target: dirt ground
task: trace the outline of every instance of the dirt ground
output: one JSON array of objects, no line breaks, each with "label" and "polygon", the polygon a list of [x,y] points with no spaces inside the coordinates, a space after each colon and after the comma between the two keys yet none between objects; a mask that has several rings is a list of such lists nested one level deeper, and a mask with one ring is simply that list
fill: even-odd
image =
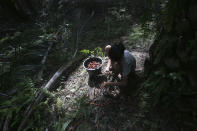
[{"label": "dirt ground", "polygon": [[[135,97],[136,91],[140,86],[144,71],[144,61],[148,55],[147,51],[149,46],[145,47],[145,45],[151,45],[148,43],[144,44],[135,42],[135,45],[129,43],[129,36],[123,36],[121,35],[126,35],[125,31],[132,27],[127,27],[123,22],[116,24],[118,25],[111,26],[110,30],[107,30],[107,35],[111,31],[112,38],[109,37],[103,38],[103,29],[99,28],[97,32],[94,33],[95,28],[99,25],[103,25],[98,22],[98,20],[106,20],[98,18],[88,24],[93,26],[89,27],[89,28],[93,29],[93,32],[89,32],[85,31],[83,37],[88,36],[88,42],[87,40],[81,41],[85,44],[80,45],[83,50],[83,48],[87,49],[87,43],[97,42],[93,44],[88,44],[94,47],[95,49],[96,45],[103,47],[108,44],[112,44],[115,42],[119,42],[119,37],[128,50],[132,51],[132,55],[136,58],[136,77],[132,81],[130,87],[131,90],[125,94],[118,87],[101,89],[100,86],[104,81],[111,81],[112,77],[107,78],[103,75],[102,75],[107,64],[108,57],[103,57],[102,74],[94,79],[90,79],[87,71],[83,67],[82,62],[79,67],[73,72],[69,76],[66,80],[61,81],[61,86],[58,91],[56,96],[62,101],[61,109],[62,107],[66,116],[74,116],[74,118],[69,125],[69,129],[77,131],[105,131],[134,130],[141,131],[141,125],[136,128],[137,118],[137,114],[139,114],[137,97]],[[138,19],[138,15],[135,15],[137,12],[130,11],[134,13],[131,16],[132,22],[127,25],[134,24]],[[119,26],[124,31],[124,34],[115,34]],[[133,11],[140,6],[133,5]],[[102,27],[105,29],[107,27]],[[91,41],[89,39],[92,38]],[[138,9],[141,10],[141,8]]]},{"label": "dirt ground", "polygon": [[[131,120],[135,120],[135,116],[138,111],[136,100],[134,96],[136,92],[130,93],[133,94],[129,96],[127,95],[123,95],[118,87],[110,89],[109,88],[101,89],[100,86],[104,80],[105,81],[110,80],[110,78],[107,78],[102,74],[99,76],[95,79],[89,79],[88,72],[84,69],[82,63],[68,78],[66,82],[62,82],[62,86],[60,90],[57,95],[62,102],[62,107],[67,115],[68,115],[76,111],[80,107],[76,105],[77,101],[84,97],[87,102],[95,109],[91,110],[91,114],[89,119],[80,119],[77,125],[74,126],[75,130],[85,130],[82,128],[88,127],[87,131],[88,130],[94,131],[95,130],[109,131],[110,130],[119,130],[126,126],[123,124],[127,123],[133,129]],[[143,67],[145,59],[149,55],[144,52],[132,52],[132,54],[136,59],[136,68],[137,78],[133,80],[138,82],[143,73],[144,67]],[[108,59],[109,58],[105,57],[101,59],[103,59],[102,73],[103,73],[107,63]],[[133,89],[139,88],[139,84],[133,85]]]}]

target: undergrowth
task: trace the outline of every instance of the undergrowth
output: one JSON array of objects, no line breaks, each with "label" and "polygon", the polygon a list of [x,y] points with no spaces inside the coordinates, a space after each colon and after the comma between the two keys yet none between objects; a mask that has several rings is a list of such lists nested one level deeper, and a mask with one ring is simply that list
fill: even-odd
[{"label": "undergrowth", "polygon": [[[197,49],[195,45],[196,39],[194,35],[195,31],[192,29],[191,25],[187,24],[189,17],[187,20],[186,14],[189,15],[186,8],[190,8],[195,3],[197,2],[193,1],[180,0],[180,1],[173,0],[167,2],[163,8],[159,18],[158,25],[157,39],[154,44],[153,51],[154,52],[150,52],[151,58],[151,63],[150,63],[152,67],[143,85],[141,92],[141,96],[148,94],[148,99],[145,99],[142,97],[141,103],[149,103],[146,109],[142,108],[141,109],[143,113],[146,117],[146,119],[153,119],[156,117],[160,122],[154,122],[157,126],[156,130],[163,130],[166,128],[169,130],[196,130],[197,128],[196,124],[197,120],[197,108],[195,103],[197,103],[196,94],[196,78],[194,74],[196,73],[194,67],[196,67],[196,55],[194,55]],[[187,33],[184,32],[187,28]],[[182,25],[182,27],[179,26]]]}]

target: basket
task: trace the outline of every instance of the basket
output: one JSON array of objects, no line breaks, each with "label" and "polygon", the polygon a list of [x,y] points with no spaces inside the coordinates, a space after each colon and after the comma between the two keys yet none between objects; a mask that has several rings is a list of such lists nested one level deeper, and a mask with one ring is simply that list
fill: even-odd
[{"label": "basket", "polygon": [[[83,66],[86,70],[88,73],[90,78],[94,77],[102,73],[101,72],[103,62],[101,58],[97,57],[90,57],[84,60],[86,61],[83,62]],[[94,69],[89,69],[88,66],[89,63],[93,61],[95,61],[100,63],[101,64],[98,68]]]}]

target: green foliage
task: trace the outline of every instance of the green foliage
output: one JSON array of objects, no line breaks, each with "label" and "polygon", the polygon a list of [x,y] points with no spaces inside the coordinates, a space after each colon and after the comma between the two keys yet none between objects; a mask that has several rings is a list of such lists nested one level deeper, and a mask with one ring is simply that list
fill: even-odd
[{"label": "green foliage", "polygon": [[[151,107],[148,111],[155,109],[159,109],[159,113],[161,112],[167,116],[173,123],[178,130],[196,130],[197,128],[195,124],[197,121],[196,111],[197,107],[195,106],[197,102],[196,95],[196,78],[194,75],[196,73],[195,68],[197,66],[195,61],[196,57],[196,46],[194,46],[195,36],[194,37],[195,31],[192,29],[190,29],[189,24],[187,20],[188,10],[196,1],[178,0],[173,0],[164,2],[159,18],[157,22],[157,30],[162,32],[157,32],[158,39],[155,44],[157,46],[153,52],[153,63],[154,67],[152,71],[148,76],[146,80],[143,85],[143,90],[141,91],[142,95],[147,94],[151,97],[149,99],[145,99],[142,97],[141,103],[145,103],[150,103]],[[145,111],[144,106],[140,105],[141,109]],[[146,107],[150,107],[144,104],[142,104]],[[192,59],[190,58],[192,53]]]},{"label": "green foliage", "polygon": [[[161,111],[163,111],[168,110],[169,114],[175,112],[176,112],[176,115],[174,119],[179,119],[180,116],[185,121],[186,121],[191,124],[190,120],[186,114],[191,112],[195,112],[194,114],[197,114],[196,109],[197,108],[190,105],[185,105],[186,103],[190,103],[191,101],[190,100],[192,99],[186,99],[183,97],[187,94],[188,95],[192,95],[192,93],[191,88],[188,88],[189,84],[186,78],[186,74],[182,72],[168,72],[164,70],[160,70],[151,75],[148,79],[144,84],[144,91],[142,91],[142,96],[146,95],[148,92],[149,96],[148,99],[141,97],[141,102],[140,109],[146,112],[148,108],[150,111],[150,105],[153,107],[159,107]],[[193,120],[196,121],[196,115],[194,115]],[[178,124],[182,123],[182,121],[177,121]],[[147,101],[149,104],[149,106],[146,105]],[[196,100],[192,100],[193,102],[197,102]],[[191,129],[195,127],[190,127]],[[181,114],[179,113],[177,112],[181,112]]]},{"label": "green foliage", "polygon": [[62,100],[59,98],[57,98],[57,103],[56,104],[58,108],[61,108],[63,103],[62,104]]},{"label": "green foliage", "polygon": [[[75,107],[75,110],[74,110],[68,114],[66,116],[62,117],[61,118],[58,122],[55,122],[54,127],[57,131],[72,130],[73,130],[73,127],[69,124],[73,124],[71,123],[76,121],[75,120],[79,119],[83,119],[84,121],[88,121],[91,116],[91,114],[94,109],[94,107],[93,106],[89,104],[89,102],[84,94],[82,97],[77,99],[73,104],[72,107]],[[86,128],[79,128],[82,130],[86,130]],[[58,99],[57,102],[59,101]]]},{"label": "green foliage", "polygon": [[78,109],[76,113],[77,116],[80,117],[84,117],[84,120],[88,120],[90,118],[92,110],[93,110],[93,105],[92,107],[86,97],[86,95],[83,95],[82,97],[75,101],[77,102],[75,103]]},{"label": "green foliage", "polygon": [[24,80],[24,82],[17,85],[18,89],[16,95],[6,101],[5,101],[1,104],[6,107],[2,109],[1,108],[0,112],[2,116],[7,116],[12,117],[13,120],[11,125],[14,126],[21,118],[22,114],[21,114],[24,108],[36,98],[34,98],[35,94],[36,90],[37,90],[34,86],[34,85],[33,81],[29,78],[28,78]]},{"label": "green foliage", "polygon": [[86,49],[81,50],[80,52],[84,54],[93,56],[102,57],[104,56],[104,54],[102,50],[102,48],[98,47],[95,48],[95,49],[91,51]]},{"label": "green foliage", "polygon": [[[11,122],[9,128],[10,129],[16,129],[19,125],[25,114],[24,113],[24,112],[29,104],[33,102],[35,99],[36,93],[38,90],[35,86],[34,82],[29,78],[26,78],[23,82],[17,85],[17,90],[18,88],[16,95],[15,95],[11,98],[3,102],[1,105],[3,107],[0,111],[1,116],[5,116],[5,117],[9,116],[11,118]],[[48,103],[53,100],[57,102],[57,108],[61,108],[61,105],[62,103],[60,99],[54,97],[54,94],[43,90],[43,91],[46,95],[48,98],[40,103],[36,106],[32,108],[34,109],[33,113],[28,120],[27,125],[24,130],[44,130],[45,126],[50,123],[54,123],[55,122],[47,119],[50,119],[50,108]]]},{"label": "green foliage", "polygon": [[94,56],[98,56],[103,57],[104,55],[104,54],[102,50],[102,48],[98,47],[94,49],[92,53]]},{"label": "green foliage", "polygon": [[90,54],[90,50],[84,49],[80,51],[80,52],[84,54],[88,54],[89,55]]},{"label": "green foliage", "polygon": [[129,33],[128,42],[129,47],[131,47],[135,49],[135,48],[148,49],[153,42],[153,41],[155,37],[155,28],[153,22],[147,22],[144,24],[137,24],[133,25]]},{"label": "green foliage", "polygon": [[[64,62],[69,58],[72,51],[68,52],[68,50],[65,51],[64,42],[67,38],[68,39],[71,32],[68,32],[67,27],[63,26],[62,25],[58,32],[59,37],[54,29],[48,27],[48,24],[44,23],[40,28],[36,25],[31,25],[34,26],[29,28],[22,27],[22,32],[17,31],[12,34],[7,34],[0,39],[0,59],[4,61],[0,63],[0,88],[2,93],[6,93],[13,90],[13,87],[17,89],[17,92],[13,94],[9,97],[2,100],[0,114],[5,117],[9,116],[11,119],[9,126],[9,129],[12,130],[17,129],[23,118],[25,113],[24,112],[29,104],[35,100],[36,94],[35,94],[38,90],[41,83],[36,83],[33,79],[40,69],[44,67],[44,72],[51,73],[47,70],[56,69],[58,62]],[[28,118],[27,123],[28,123],[24,130],[44,130],[47,124],[52,124],[55,122],[48,120],[50,113],[49,109],[48,102],[55,101],[58,103],[54,106],[60,109],[62,103],[58,98],[57,101],[54,97],[54,94],[48,91],[44,90],[45,93],[48,98],[41,102],[35,107],[33,107],[33,111],[32,115]],[[51,43],[53,43],[52,47],[48,54],[45,65],[41,65],[42,58],[46,54],[47,50]],[[42,78],[47,75],[43,74]]]},{"label": "green foliage", "polygon": [[134,25],[131,31],[130,37],[129,35],[131,41],[135,43],[136,42],[142,38],[143,36],[143,32],[139,25]]},{"label": "green foliage", "polygon": [[72,121],[73,120],[68,120],[65,122],[59,122],[56,129],[58,130],[56,131],[65,131],[68,127],[68,126]]}]

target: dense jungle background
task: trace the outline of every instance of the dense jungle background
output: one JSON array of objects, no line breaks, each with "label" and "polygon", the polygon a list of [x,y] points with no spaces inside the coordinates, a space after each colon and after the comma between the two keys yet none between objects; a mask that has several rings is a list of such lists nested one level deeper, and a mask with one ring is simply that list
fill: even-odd
[{"label": "dense jungle background", "polygon": [[[0,129],[4,131],[13,130],[63,131],[65,130],[88,131],[183,131],[193,131],[197,130],[197,52],[197,0],[1,0],[0,3]],[[98,95],[100,90],[96,88],[92,88],[88,86],[88,75],[82,64],[85,58],[91,55],[96,55],[102,57],[105,61],[104,47],[109,44],[112,44],[121,40],[126,48],[135,54],[137,61],[140,66],[136,70],[137,77],[133,86],[133,91],[129,92],[129,97],[122,96],[115,98],[106,98],[102,101],[95,100],[88,93],[92,91],[94,96]]]}]

